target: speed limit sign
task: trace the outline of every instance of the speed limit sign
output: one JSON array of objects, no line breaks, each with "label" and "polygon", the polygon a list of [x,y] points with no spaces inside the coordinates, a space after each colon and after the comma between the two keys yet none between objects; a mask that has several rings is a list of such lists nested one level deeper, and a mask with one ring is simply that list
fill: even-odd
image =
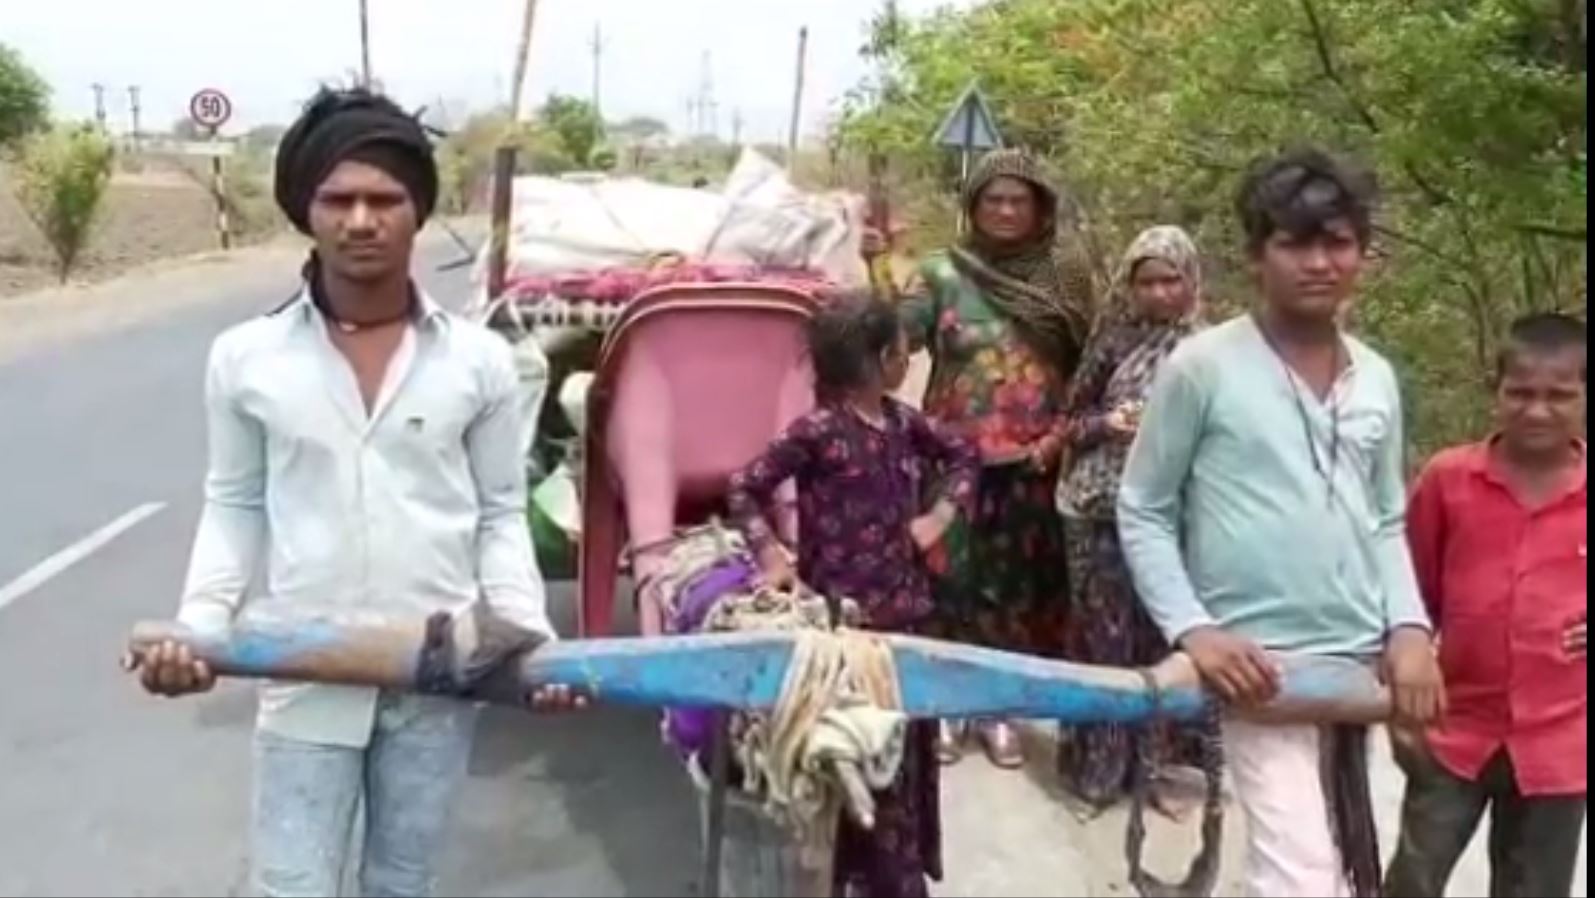
[{"label": "speed limit sign", "polygon": [[219,90],[207,88],[199,91],[191,98],[189,109],[192,120],[198,125],[213,131],[220,128],[232,115],[232,104],[229,98]]}]

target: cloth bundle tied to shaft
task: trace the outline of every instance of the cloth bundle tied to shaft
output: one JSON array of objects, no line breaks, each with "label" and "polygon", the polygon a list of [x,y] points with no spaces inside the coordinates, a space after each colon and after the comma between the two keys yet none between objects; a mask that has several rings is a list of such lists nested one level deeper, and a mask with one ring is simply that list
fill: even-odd
[{"label": "cloth bundle tied to shaft", "polygon": [[903,758],[908,720],[902,709],[901,695],[890,647],[870,634],[844,629],[832,632],[800,630],[777,706],[768,718],[752,718],[738,746],[738,759],[747,776],[743,787],[751,794],[763,794],[766,811],[794,831],[802,850],[805,865],[822,865],[832,852],[833,820],[844,807],[865,830],[874,826],[874,802],[870,792],[884,790],[895,780]]},{"label": "cloth bundle tied to shaft", "polygon": [[[789,590],[773,590],[758,584],[754,562],[741,536],[713,524],[679,535],[650,586],[657,590],[671,632],[793,632],[797,638],[776,707],[768,713],[738,713],[732,716],[731,731],[736,761],[743,774],[742,790],[795,835],[806,864],[817,868],[830,858],[836,815],[846,809],[864,828],[872,828],[875,808],[871,792],[887,788],[898,774],[906,744],[907,722],[890,647],[874,636],[850,628],[860,619],[856,603],[841,597],[823,598],[800,584]],[[671,711],[680,724],[685,712]]]}]

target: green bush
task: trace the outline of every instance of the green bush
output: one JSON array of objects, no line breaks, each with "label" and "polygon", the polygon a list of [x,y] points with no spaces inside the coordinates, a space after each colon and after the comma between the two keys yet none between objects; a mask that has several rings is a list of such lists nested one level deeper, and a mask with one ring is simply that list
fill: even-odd
[{"label": "green bush", "polygon": [[56,128],[27,137],[17,146],[12,165],[18,199],[24,211],[44,236],[55,254],[59,276],[64,283],[73,270],[88,239],[112,175],[115,153],[111,141],[97,129],[81,126]]}]

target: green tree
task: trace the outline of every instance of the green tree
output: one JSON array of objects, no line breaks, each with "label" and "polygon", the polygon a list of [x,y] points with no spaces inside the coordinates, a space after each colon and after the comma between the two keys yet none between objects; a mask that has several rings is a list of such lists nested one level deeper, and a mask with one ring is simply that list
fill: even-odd
[{"label": "green tree", "polygon": [[44,236],[56,255],[58,273],[63,283],[69,277],[86,245],[111,177],[114,159],[114,146],[102,132],[90,126],[58,127],[29,136],[19,143],[14,154],[13,169],[18,200],[24,211]]},{"label": "green tree", "polygon": [[1234,310],[1250,290],[1230,207],[1237,176],[1251,158],[1287,143],[1312,140],[1352,153],[1376,167],[1386,191],[1375,248],[1379,260],[1358,313],[1359,325],[1398,362],[1424,448],[1479,432],[1485,425],[1484,385],[1498,336],[1511,316],[1533,309],[1582,307],[1587,279],[1585,240],[1586,71],[1582,3],[1574,0],[1108,0],[998,0],[977,7],[916,18],[881,17],[867,47],[878,71],[850,97],[841,130],[845,144],[859,151],[882,151],[929,183],[945,188],[948,162],[927,141],[939,117],[964,85],[977,76],[990,96],[1007,139],[1050,157],[1065,174],[1101,276],[1135,230],[1158,221],[1183,224],[1202,241],[1218,303]]},{"label": "green tree", "polygon": [[26,135],[44,128],[48,121],[48,87],[40,76],[30,68],[16,51],[0,43],[0,148],[12,144]]},{"label": "green tree", "polygon": [[491,180],[495,150],[500,146],[513,145],[517,150],[517,174],[557,175],[581,167],[566,149],[561,139],[538,122],[512,122],[506,109],[498,109],[470,116],[461,127],[441,141],[437,149],[442,207],[448,212],[457,214],[470,211],[478,198],[484,196]]},{"label": "green tree", "polygon": [[582,168],[591,167],[594,151],[602,144],[605,134],[604,123],[590,102],[576,98],[553,93],[538,113],[538,121],[551,132],[557,135],[567,154]]}]

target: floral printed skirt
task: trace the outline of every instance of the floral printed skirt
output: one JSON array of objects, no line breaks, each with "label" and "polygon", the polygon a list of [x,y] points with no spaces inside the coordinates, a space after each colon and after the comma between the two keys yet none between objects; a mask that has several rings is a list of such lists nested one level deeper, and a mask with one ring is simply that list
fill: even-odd
[{"label": "floral printed skirt", "polygon": [[1024,464],[985,468],[981,477],[977,510],[972,520],[961,518],[954,524],[932,562],[935,610],[926,631],[935,638],[1047,657],[1061,656],[1069,593],[1062,524],[1054,503],[1055,473],[1039,473]]},{"label": "floral printed skirt", "polygon": [[[1133,588],[1114,520],[1069,518],[1066,525],[1073,614],[1066,638],[1065,657],[1073,662],[1124,667],[1150,666],[1166,659],[1171,649],[1142,607]],[[1111,805],[1129,794],[1133,764],[1142,740],[1153,739],[1153,755],[1159,763],[1200,767],[1202,756],[1201,724],[1110,725],[1062,726],[1058,758],[1059,772],[1068,791],[1096,808]]]}]

